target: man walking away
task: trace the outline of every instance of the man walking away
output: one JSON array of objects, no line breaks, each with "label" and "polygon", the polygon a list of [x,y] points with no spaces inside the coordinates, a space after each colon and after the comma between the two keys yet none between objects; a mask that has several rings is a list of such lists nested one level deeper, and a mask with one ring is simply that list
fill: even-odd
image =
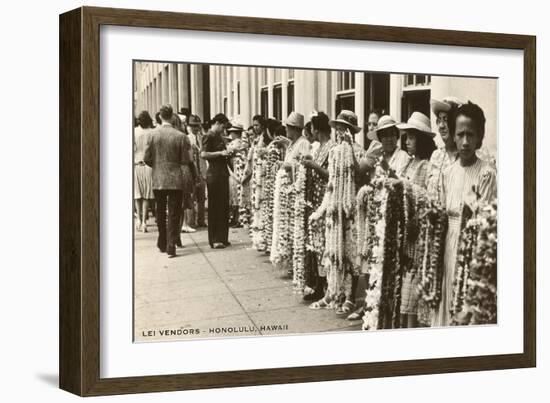
[{"label": "man walking away", "polygon": [[163,105],[160,110],[161,125],[152,132],[150,141],[145,150],[143,162],[152,167],[153,185],[153,191],[157,202],[156,207],[156,218],[159,232],[157,246],[162,253],[166,252],[169,257],[176,257],[176,251],[175,247],[179,236],[179,222],[181,211],[183,192],[183,177],[181,166],[190,164],[190,144],[185,135],[173,127],[170,122],[174,111],[170,105]]}]

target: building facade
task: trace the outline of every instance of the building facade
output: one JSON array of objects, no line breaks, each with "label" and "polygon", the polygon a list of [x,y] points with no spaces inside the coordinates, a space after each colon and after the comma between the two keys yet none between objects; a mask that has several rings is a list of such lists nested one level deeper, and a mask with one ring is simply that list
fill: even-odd
[{"label": "building facade", "polygon": [[[387,73],[290,69],[238,66],[136,62],[134,66],[136,115],[141,110],[147,110],[152,114],[159,110],[161,104],[171,103],[178,112],[184,107],[207,121],[216,113],[220,112],[248,127],[253,116],[257,114],[282,120],[293,110],[308,116],[312,111],[323,111],[333,118],[342,109],[352,110],[357,114],[359,126],[363,127],[370,110],[377,110],[384,114],[390,114],[397,120],[406,121],[413,111],[419,111],[431,117],[433,131],[436,131],[435,116],[430,113],[430,98],[441,99],[450,94],[464,101],[470,100],[480,105],[484,111],[487,119],[484,147],[496,157],[497,135],[497,79],[434,76],[422,74],[393,74]],[[360,144],[364,144],[364,132],[356,138]]]}]

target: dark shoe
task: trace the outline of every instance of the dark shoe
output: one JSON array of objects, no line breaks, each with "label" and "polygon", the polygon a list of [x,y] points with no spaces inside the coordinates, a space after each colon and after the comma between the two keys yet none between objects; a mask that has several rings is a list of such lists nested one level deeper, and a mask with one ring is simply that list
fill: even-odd
[{"label": "dark shoe", "polygon": [[223,245],[226,247],[232,246],[230,245],[232,244],[228,241],[224,242],[223,241]]},{"label": "dark shoe", "polygon": [[173,249],[169,249],[167,250],[167,254],[169,258],[172,258],[176,256],[176,251],[174,247]]}]

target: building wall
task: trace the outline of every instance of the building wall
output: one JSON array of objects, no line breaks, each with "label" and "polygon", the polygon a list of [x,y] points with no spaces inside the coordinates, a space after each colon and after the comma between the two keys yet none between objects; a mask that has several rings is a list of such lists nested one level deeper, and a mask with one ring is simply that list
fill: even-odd
[{"label": "building wall", "polygon": [[[135,67],[136,116],[141,110],[148,110],[153,116],[163,103],[169,103],[177,110],[188,108],[204,120],[220,112],[248,127],[253,116],[257,114],[284,119],[291,109],[301,113],[307,118],[313,110],[326,112],[332,118],[352,98],[354,111],[358,117],[358,126],[363,127],[369,109],[375,106],[379,109],[383,109],[397,120],[406,120],[412,110],[423,110],[429,114],[429,98],[442,99],[448,95],[478,103],[484,111],[487,119],[484,147],[492,154],[496,156],[497,136],[497,107],[496,103],[497,81],[493,79],[397,74],[372,74],[368,73],[233,66],[226,66],[187,64],[136,62]],[[363,146],[364,135],[360,132],[355,138]],[[432,129],[436,131],[435,115],[431,114]],[[204,93],[205,83],[209,83],[209,93]],[[267,94],[267,100],[264,94],[264,110],[262,110],[262,93]],[[275,110],[279,101],[280,116]],[[383,97],[382,104],[376,101]],[[289,97],[289,92],[293,93],[294,97]],[[373,84],[378,79],[378,85]]]}]

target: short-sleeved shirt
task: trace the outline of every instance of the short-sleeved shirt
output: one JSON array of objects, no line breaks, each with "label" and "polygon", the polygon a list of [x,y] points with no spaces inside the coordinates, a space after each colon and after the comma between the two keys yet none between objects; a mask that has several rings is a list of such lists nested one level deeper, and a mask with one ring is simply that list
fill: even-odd
[{"label": "short-sleeved shirt", "polygon": [[[206,178],[210,177],[229,176],[228,167],[227,169],[228,159],[225,157],[216,157],[208,160],[208,166],[206,174]],[[214,132],[209,131],[203,138],[202,143],[202,152],[217,152],[221,151],[226,150],[226,145],[222,137],[213,133]]]}]

